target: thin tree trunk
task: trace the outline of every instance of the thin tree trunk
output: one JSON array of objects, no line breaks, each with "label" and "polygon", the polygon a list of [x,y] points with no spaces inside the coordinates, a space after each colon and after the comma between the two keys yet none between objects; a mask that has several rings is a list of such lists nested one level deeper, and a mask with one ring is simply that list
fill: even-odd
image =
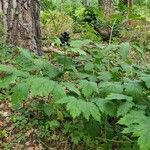
[{"label": "thin tree trunk", "polygon": [[113,0],[98,0],[98,4],[100,8],[101,7],[103,10],[106,16],[108,16],[112,14],[113,10]]},{"label": "thin tree trunk", "polygon": [[127,6],[130,7],[132,7],[133,3],[133,0],[121,0],[121,4],[122,3]]},{"label": "thin tree trunk", "polygon": [[11,44],[25,48],[26,48],[39,54],[41,54],[41,38],[40,21],[39,16],[40,18],[40,7],[39,0],[0,0],[0,10],[3,14],[3,20],[5,28],[7,35],[7,41],[10,45]]},{"label": "thin tree trunk", "polygon": [[104,0],[98,0],[98,3],[100,7],[104,7],[104,3],[105,5]]},{"label": "thin tree trunk", "polygon": [[89,6],[90,4],[88,0],[82,0],[82,4],[85,6]]}]

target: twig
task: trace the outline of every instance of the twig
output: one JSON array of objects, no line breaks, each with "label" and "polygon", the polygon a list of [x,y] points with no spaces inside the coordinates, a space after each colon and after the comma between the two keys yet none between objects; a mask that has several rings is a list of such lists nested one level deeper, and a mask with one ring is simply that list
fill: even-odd
[{"label": "twig", "polygon": [[46,147],[47,147],[48,150],[55,150],[53,148],[49,148],[44,142],[39,139],[38,138],[39,143],[40,143]]},{"label": "twig", "polygon": [[48,52],[46,53],[53,52],[57,53],[61,55],[62,55],[66,54],[64,52],[57,49],[51,46],[47,48],[48,47],[45,47],[43,48],[44,52]]},{"label": "twig", "polygon": [[64,150],[67,150],[68,141],[68,137],[65,143],[65,147]]},{"label": "twig", "polygon": [[104,141],[107,141],[117,143],[134,143],[134,141],[129,140],[131,141],[121,141],[117,140],[119,141],[115,140],[111,139],[113,140],[105,138],[103,138],[99,137],[98,139],[100,139]]},{"label": "twig", "polygon": [[115,24],[116,24],[116,18],[111,28],[111,31],[109,41],[109,45],[110,45],[112,40],[112,36]]}]

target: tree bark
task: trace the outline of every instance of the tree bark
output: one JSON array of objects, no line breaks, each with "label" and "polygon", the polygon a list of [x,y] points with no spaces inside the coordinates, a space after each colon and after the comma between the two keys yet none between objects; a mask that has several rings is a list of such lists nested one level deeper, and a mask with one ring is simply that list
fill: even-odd
[{"label": "tree bark", "polygon": [[98,0],[98,3],[100,7],[104,7],[104,0]]},{"label": "tree bark", "polygon": [[83,0],[81,1],[84,6],[89,6],[90,4],[89,0]]},{"label": "tree bark", "polygon": [[26,48],[39,54],[41,54],[41,36],[40,21],[39,16],[40,18],[40,7],[39,0],[0,0],[0,12],[4,13],[3,14],[3,20],[5,28],[7,35],[7,41],[10,45],[11,44],[25,48]]},{"label": "tree bark", "polygon": [[113,11],[113,0],[98,0],[98,4],[100,8],[101,7],[103,10],[106,16],[112,15],[111,14]]},{"label": "tree bark", "polygon": [[121,0],[121,4],[122,3],[127,6],[130,7],[132,7],[133,3],[133,0]]}]

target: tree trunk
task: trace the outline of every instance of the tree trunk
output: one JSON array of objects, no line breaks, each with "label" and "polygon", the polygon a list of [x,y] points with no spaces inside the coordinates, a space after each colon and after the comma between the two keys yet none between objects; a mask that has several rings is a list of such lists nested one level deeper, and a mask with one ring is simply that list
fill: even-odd
[{"label": "tree trunk", "polygon": [[103,1],[105,0],[98,0],[98,3],[100,7],[104,7],[105,2]]},{"label": "tree trunk", "polygon": [[82,0],[82,4],[85,6],[89,6],[90,4],[88,0]]},{"label": "tree trunk", "polygon": [[122,3],[127,6],[130,7],[132,7],[133,3],[133,0],[121,0],[121,4]]},{"label": "tree trunk", "polygon": [[0,0],[0,12],[4,13],[3,14],[3,20],[5,28],[7,35],[7,41],[10,45],[11,44],[25,48],[26,48],[39,54],[41,54],[41,38],[40,21],[39,16],[40,18],[40,7],[39,0]]},{"label": "tree trunk", "polygon": [[106,16],[112,15],[111,14],[113,11],[113,0],[98,0],[98,4],[100,8],[101,7],[103,10]]}]

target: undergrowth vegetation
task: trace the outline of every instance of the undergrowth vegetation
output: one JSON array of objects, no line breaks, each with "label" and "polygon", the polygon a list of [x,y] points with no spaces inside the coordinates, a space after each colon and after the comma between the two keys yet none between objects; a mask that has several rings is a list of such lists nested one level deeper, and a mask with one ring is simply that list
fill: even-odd
[{"label": "undergrowth vegetation", "polygon": [[[149,66],[142,67],[133,63],[128,59],[128,54],[132,47],[127,43],[123,43],[119,45],[111,45],[107,46],[92,43],[84,48],[84,55],[75,56],[73,60],[70,55],[63,55],[51,56],[51,62],[44,58],[38,57],[24,49],[18,48],[17,47],[11,48],[1,45],[0,58],[1,62],[0,67],[0,76],[1,100],[11,100],[12,108],[20,114],[19,116],[12,116],[12,120],[18,127],[33,126],[38,129],[37,136],[45,138],[50,137],[52,131],[60,130],[64,134],[71,137],[71,141],[76,144],[86,144],[87,148],[91,148],[95,145],[91,144],[95,141],[106,149],[113,146],[115,142],[123,148],[126,144],[130,150],[134,144],[135,146],[137,138],[137,144],[141,149],[145,150],[150,148],[150,146],[147,140],[150,135],[148,125],[149,127],[150,120],[149,113],[150,111],[148,106],[150,97],[150,70]],[[132,133],[136,138],[135,139],[131,138]]]},{"label": "undergrowth vegetation", "polygon": [[[41,18],[43,38],[43,46],[48,48],[54,46],[58,51],[46,53],[42,56],[38,56],[31,52],[25,49],[7,44],[1,40],[0,45],[0,105],[6,102],[11,110],[9,117],[1,112],[0,123],[1,130],[0,131],[1,147],[5,150],[14,148],[21,149],[25,147],[16,147],[16,143],[26,143],[29,138],[33,141],[44,146],[39,150],[52,148],[62,150],[70,149],[75,150],[88,150],[92,149],[103,150],[150,150],[150,144],[150,66],[149,62],[142,59],[149,56],[150,45],[149,44],[149,20],[147,16],[139,15],[136,11],[140,9],[137,3],[134,11],[129,14],[127,19],[123,12],[117,8],[114,14],[106,19],[102,10],[96,9],[94,1],[92,7],[87,8],[80,3],[68,2],[58,7],[57,2],[52,3],[51,1],[43,0]],[[60,34],[68,31],[71,35],[68,40],[61,44]],[[93,14],[93,19],[89,21],[85,13],[89,9]],[[5,119],[7,123],[4,127],[1,124],[1,119]],[[0,24],[0,32],[3,32],[2,26]],[[9,129],[5,126],[12,124]],[[14,136],[9,139],[12,133]],[[10,133],[10,128],[14,130]]]}]

